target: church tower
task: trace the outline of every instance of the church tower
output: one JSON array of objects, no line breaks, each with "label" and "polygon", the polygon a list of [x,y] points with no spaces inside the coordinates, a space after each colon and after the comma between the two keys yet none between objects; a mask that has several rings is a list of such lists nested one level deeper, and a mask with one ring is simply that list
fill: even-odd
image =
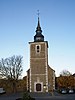
[{"label": "church tower", "polygon": [[55,72],[50,66],[49,68],[48,61],[48,42],[44,40],[44,34],[43,36],[42,31],[40,25],[39,16],[38,18],[38,22],[36,30],[36,33],[34,37],[34,41],[33,42],[29,42],[30,48],[30,68],[27,72],[27,90],[31,92],[49,92],[51,90],[55,89]]},{"label": "church tower", "polygon": [[[44,92],[42,91],[48,92],[48,42],[46,41],[44,41],[44,36],[42,35],[42,31],[40,25],[39,16],[38,18],[38,24],[36,30],[36,35],[34,37],[34,42],[29,42],[30,46],[30,92]],[[43,87],[46,86],[46,88]]]}]

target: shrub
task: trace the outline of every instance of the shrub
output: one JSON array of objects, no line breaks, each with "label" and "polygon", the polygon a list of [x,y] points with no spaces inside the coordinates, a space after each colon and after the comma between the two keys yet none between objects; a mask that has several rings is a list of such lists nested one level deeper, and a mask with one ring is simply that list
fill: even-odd
[{"label": "shrub", "polygon": [[15,100],[35,100],[33,97],[32,99],[28,92],[24,92],[23,97],[24,98],[19,98]]},{"label": "shrub", "polygon": [[29,92],[24,92],[23,96],[23,100],[30,100],[31,98],[29,94],[27,93]]}]

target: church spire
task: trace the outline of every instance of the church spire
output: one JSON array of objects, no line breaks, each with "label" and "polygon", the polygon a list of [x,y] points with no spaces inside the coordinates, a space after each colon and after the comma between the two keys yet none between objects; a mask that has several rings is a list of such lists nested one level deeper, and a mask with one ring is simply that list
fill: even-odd
[{"label": "church spire", "polygon": [[36,30],[36,34],[41,34],[42,32],[40,25],[39,16],[38,18],[38,24]]},{"label": "church spire", "polygon": [[36,35],[34,37],[34,42],[40,42],[44,41],[44,36],[42,35],[42,31],[40,25],[39,14],[39,10],[38,12],[38,22],[36,30]]}]

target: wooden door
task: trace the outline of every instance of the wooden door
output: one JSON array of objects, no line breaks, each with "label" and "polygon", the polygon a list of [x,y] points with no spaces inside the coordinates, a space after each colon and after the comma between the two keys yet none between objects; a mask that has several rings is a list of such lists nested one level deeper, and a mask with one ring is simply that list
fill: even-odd
[{"label": "wooden door", "polygon": [[39,83],[37,84],[36,85],[36,91],[41,91],[41,84]]}]

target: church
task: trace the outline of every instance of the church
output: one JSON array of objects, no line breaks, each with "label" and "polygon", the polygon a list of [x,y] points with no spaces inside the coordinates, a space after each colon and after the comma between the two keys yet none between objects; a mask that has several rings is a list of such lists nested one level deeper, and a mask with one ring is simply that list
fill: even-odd
[{"label": "church", "polygon": [[55,89],[55,70],[52,69],[48,64],[48,41],[45,41],[44,39],[44,35],[42,33],[42,29],[41,31],[39,16],[38,17],[38,22],[36,30],[36,33],[34,37],[34,41],[30,42],[29,41],[30,51],[30,67],[27,71],[27,90],[30,92],[48,92]]}]

